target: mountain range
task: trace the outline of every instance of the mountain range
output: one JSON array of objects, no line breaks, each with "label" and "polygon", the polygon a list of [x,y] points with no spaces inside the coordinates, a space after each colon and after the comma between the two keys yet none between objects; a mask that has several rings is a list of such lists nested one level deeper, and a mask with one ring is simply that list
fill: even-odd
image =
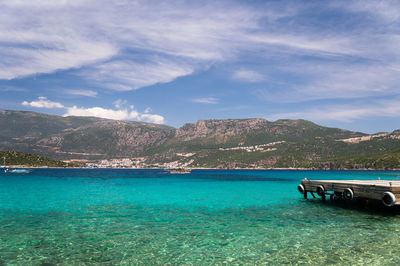
[{"label": "mountain range", "polygon": [[[9,150],[37,154],[60,160],[82,159],[87,160],[96,160],[141,157],[147,165],[160,166],[177,165],[193,167],[240,168],[244,167],[259,168],[301,167],[312,168],[399,168],[400,131],[371,134],[321,126],[307,120],[278,120],[273,122],[258,118],[244,119],[200,120],[195,123],[188,123],[179,128],[142,122],[111,120],[93,117],[65,117],[22,111],[0,110],[0,150]],[[381,158],[385,158],[391,163],[382,163]],[[380,160],[381,164],[373,163]]]}]

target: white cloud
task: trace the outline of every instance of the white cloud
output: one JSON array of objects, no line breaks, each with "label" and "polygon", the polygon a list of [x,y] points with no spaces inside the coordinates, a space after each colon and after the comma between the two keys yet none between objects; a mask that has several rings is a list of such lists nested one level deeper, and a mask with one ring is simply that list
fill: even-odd
[{"label": "white cloud", "polygon": [[65,108],[63,107],[65,106],[58,102],[54,102],[49,100],[45,97],[38,97],[38,101],[34,101],[30,102],[24,101],[23,100],[22,105],[27,106],[29,106],[37,108],[49,108],[47,109],[56,108]]},{"label": "white cloud", "polygon": [[[116,108],[120,108],[125,105],[127,104],[127,100],[123,100],[119,99],[113,102],[113,103]],[[133,106],[130,108],[133,109]]]},{"label": "white cloud", "polygon": [[144,121],[152,123],[163,124],[165,120],[163,116],[156,114],[150,114],[151,108],[146,108],[143,114],[134,109],[134,105],[130,105],[129,108],[122,109],[122,106],[127,104],[127,101],[123,100],[117,100],[114,104],[117,109],[110,109],[99,107],[93,107],[87,108],[74,106],[70,107],[65,106],[58,102],[54,102],[49,100],[45,97],[39,97],[38,101],[27,102],[23,100],[22,105],[27,106],[38,108],[61,108],[66,110],[65,116],[82,116],[97,117],[116,120],[131,120]]},{"label": "white cloud", "polygon": [[63,91],[66,92],[64,93],[71,95],[83,96],[90,97],[95,97],[97,96],[97,92],[92,90],[74,90],[68,89]]},{"label": "white cloud", "polygon": [[263,75],[257,72],[252,70],[241,69],[236,71],[233,74],[233,78],[238,80],[250,82],[259,82],[264,80],[265,79]]},{"label": "white cloud", "polygon": [[260,99],[275,102],[284,102],[288,103],[326,99],[353,99],[369,97],[393,96],[399,94],[398,85],[400,82],[400,72],[395,65],[388,65],[384,66],[379,64],[366,65],[360,64],[350,64],[345,65],[335,62],[326,63],[310,62],[293,62],[288,66],[283,66],[279,68],[288,79],[296,79],[296,83],[290,81],[274,80],[271,78],[266,88],[258,89],[253,93]]},{"label": "white cloud", "polygon": [[345,0],[347,1],[342,1],[338,3],[332,3],[335,5],[339,5],[343,8],[349,9],[354,12],[365,12],[372,16],[377,16],[381,19],[384,19],[384,21],[393,22],[393,21],[397,22],[400,17],[400,4],[398,0],[386,0],[382,1],[370,0],[361,0],[349,1]]},{"label": "white cloud", "polygon": [[[0,79],[11,79],[39,73],[50,73],[59,70],[92,66],[93,75],[97,81],[116,83],[112,88],[127,90],[150,85],[161,82],[169,82],[180,76],[191,74],[197,65],[207,68],[212,62],[232,56],[232,39],[247,29],[256,26],[252,18],[257,16],[252,10],[244,6],[239,10],[234,6],[230,7],[223,4],[204,3],[195,5],[179,1],[173,1],[168,3],[143,1],[114,3],[107,1],[87,1],[71,1],[52,3],[52,1],[18,1],[14,3],[0,2],[2,13],[0,20],[0,40],[8,40],[0,43],[0,55],[2,59],[0,65]],[[144,60],[121,60],[128,51],[139,51],[144,54]],[[105,61],[118,55],[118,59],[106,62]],[[271,16],[279,17],[278,13],[270,12]],[[105,78],[100,78],[103,73],[109,73]],[[158,53],[159,59],[151,58]],[[223,14],[217,10],[224,10]]]},{"label": "white cloud", "polygon": [[[5,39],[14,44],[12,47],[0,44],[0,56],[2,59],[0,62],[0,79],[10,79],[43,73],[51,73],[55,71],[79,67],[109,58],[117,52],[110,44],[86,40],[79,36],[52,36],[52,40],[44,40],[40,34],[32,33],[32,36],[27,36],[23,33],[14,32],[7,34],[0,32],[0,39]],[[23,48],[18,48],[19,44],[25,44]],[[46,46],[41,43],[46,41]],[[13,36],[13,34],[18,35],[20,36]]]},{"label": "white cloud", "polygon": [[[3,15],[0,19],[0,40],[7,40],[6,44],[0,42],[0,56],[2,60],[0,64],[0,78],[9,79],[40,73],[51,73],[58,70],[84,67],[91,67],[83,72],[76,70],[89,80],[99,82],[106,87],[118,90],[130,90],[155,84],[169,82],[178,77],[192,74],[196,69],[206,69],[215,62],[228,60],[236,57],[240,52],[256,45],[262,46],[266,44],[302,47],[297,36],[276,37],[276,34],[267,34],[262,28],[262,23],[273,23],[277,20],[296,13],[295,8],[288,5],[284,7],[273,4],[263,4],[261,9],[233,1],[224,3],[209,1],[198,3],[190,3],[183,1],[156,2],[151,1],[119,2],[85,0],[56,2],[43,1],[32,1],[0,2],[0,8]],[[329,47],[329,45],[321,45],[311,36],[306,49],[311,45]],[[129,58],[130,51],[134,52],[138,51],[142,58]]]},{"label": "white cloud", "polygon": [[63,116],[88,116],[104,118],[108,119],[121,120],[134,120],[143,121],[160,124],[164,123],[164,117],[160,115],[154,114],[150,114],[146,113],[142,114],[135,110],[121,109],[113,110],[115,109],[108,109],[100,107],[82,108],[75,106],[71,107],[66,107],[67,112]]},{"label": "white cloud", "polygon": [[[252,5],[237,1],[202,1],[198,2],[174,1],[161,2],[155,1],[116,1],[96,0],[54,1],[41,0],[23,1],[0,1],[0,19],[0,79],[11,79],[42,73],[52,73],[58,70],[74,69],[74,73],[100,86],[121,91],[133,90],[159,83],[171,82],[177,78],[207,69],[215,63],[225,62],[246,61],[249,54],[261,59],[257,61],[270,67],[270,72],[279,72],[280,83],[287,72],[301,75],[307,81],[295,87],[289,85],[282,90],[284,96],[289,95],[293,101],[315,99],[316,95],[325,98],[341,95],[352,97],[390,92],[397,89],[398,80],[393,69],[400,65],[399,37],[398,32],[399,5],[397,1],[336,1],[330,4],[314,2],[305,3],[265,1]],[[332,11],[326,9],[332,7],[339,8],[333,12],[366,13],[365,19],[357,23],[348,23],[348,29],[337,23],[341,17],[317,21],[325,24],[316,23],[312,10]],[[233,74],[234,78],[250,82],[257,82],[272,78],[272,74],[255,68],[251,70],[241,69]],[[304,61],[310,60],[308,66],[296,65],[295,58]],[[281,92],[274,92],[279,101],[286,101],[287,97],[279,97]],[[307,20],[305,14],[310,15],[311,21]],[[315,65],[319,66],[314,68],[315,72],[309,70]],[[365,69],[369,73],[363,77]],[[346,13],[348,18],[353,17]]]},{"label": "white cloud", "polygon": [[159,124],[163,124],[164,122],[164,117],[160,115],[155,114],[151,114],[145,113],[140,115],[141,120],[153,123]]},{"label": "white cloud", "polygon": [[218,103],[218,99],[217,99],[213,97],[208,97],[206,98],[200,98],[194,99],[191,101],[197,103],[210,104],[216,104]]},{"label": "white cloud", "polygon": [[174,80],[175,78],[191,74],[194,70],[194,67],[190,65],[173,61],[167,60],[157,57],[151,57],[148,62],[138,63],[125,60],[117,60],[98,65],[89,70],[82,72],[83,76],[88,77],[100,84],[109,88],[120,91],[124,91],[133,90],[158,83],[166,83]]},{"label": "white cloud", "polygon": [[76,1],[60,0],[56,1],[50,0],[33,0],[29,1],[19,0],[15,0],[13,1],[3,1],[2,4],[6,6],[24,6],[24,7],[28,6],[32,8],[54,7],[61,8],[68,6],[71,6],[76,5],[81,2],[84,2],[82,1]]},{"label": "white cloud", "polygon": [[129,111],[126,109],[119,110],[107,109],[99,107],[85,108],[80,108],[76,106],[72,106],[74,107],[67,107],[67,113],[63,115],[66,116],[88,116],[99,117],[109,119],[119,120],[138,119],[139,117],[138,113],[134,111]]}]

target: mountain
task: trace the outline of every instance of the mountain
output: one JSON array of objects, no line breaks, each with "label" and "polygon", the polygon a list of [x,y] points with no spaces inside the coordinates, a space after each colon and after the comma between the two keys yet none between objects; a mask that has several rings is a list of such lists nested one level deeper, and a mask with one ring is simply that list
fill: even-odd
[{"label": "mountain", "polygon": [[85,159],[92,160],[142,157],[146,166],[174,167],[178,166],[227,168],[244,167],[313,167],[322,168],[341,167],[348,164],[334,164],[341,158],[356,164],[359,156],[388,153],[400,149],[400,131],[372,135],[335,128],[324,127],[305,120],[278,120],[273,122],[258,118],[246,119],[200,120],[195,123],[189,123],[177,129],[167,126],[140,122],[111,120],[92,117],[65,117],[29,112],[2,110],[0,114],[0,150],[13,150],[40,154],[57,159]]},{"label": "mountain", "polygon": [[80,158],[88,159],[122,157],[131,156],[142,152],[151,146],[161,144],[169,135],[173,133],[174,129],[167,126],[141,122],[124,121],[120,121],[91,117],[63,117],[30,112],[1,110],[0,113],[0,150],[12,150],[36,153],[59,159]]},{"label": "mountain", "polygon": [[[187,124],[176,130],[174,135],[162,144],[149,150],[153,163],[173,161],[191,162],[190,166],[203,167],[232,168],[239,167],[315,167],[310,162],[347,156],[355,156],[361,154],[379,153],[393,150],[400,147],[399,132],[387,133],[372,135],[334,128],[323,127],[306,120],[280,120],[272,122],[262,119],[228,119],[224,120],[201,120],[193,124]],[[185,153],[195,153],[190,156],[176,156]]]}]

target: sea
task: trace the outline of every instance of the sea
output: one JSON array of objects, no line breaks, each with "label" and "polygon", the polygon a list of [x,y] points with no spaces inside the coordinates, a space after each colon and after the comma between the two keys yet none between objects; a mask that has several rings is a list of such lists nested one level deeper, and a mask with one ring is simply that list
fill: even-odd
[{"label": "sea", "polygon": [[35,169],[29,174],[0,173],[0,265],[213,265],[260,265],[301,264],[324,265],[328,264],[355,265],[400,265],[400,214],[339,205],[313,198],[305,200],[296,188],[301,179],[326,179],[399,180],[400,172],[394,171],[300,171],[278,170],[194,170],[189,174],[170,174],[162,170],[116,169]]}]

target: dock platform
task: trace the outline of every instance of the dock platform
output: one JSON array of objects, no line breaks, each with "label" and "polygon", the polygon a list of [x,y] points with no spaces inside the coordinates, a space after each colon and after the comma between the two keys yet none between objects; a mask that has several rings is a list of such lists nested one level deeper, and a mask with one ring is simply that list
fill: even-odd
[{"label": "dock platform", "polygon": [[355,199],[374,200],[381,201],[386,206],[390,207],[396,205],[400,205],[400,181],[376,180],[311,180],[303,179],[298,186],[298,191],[307,199],[308,192],[315,198],[314,192],[324,200],[329,196],[331,201],[342,200],[350,201]]}]

